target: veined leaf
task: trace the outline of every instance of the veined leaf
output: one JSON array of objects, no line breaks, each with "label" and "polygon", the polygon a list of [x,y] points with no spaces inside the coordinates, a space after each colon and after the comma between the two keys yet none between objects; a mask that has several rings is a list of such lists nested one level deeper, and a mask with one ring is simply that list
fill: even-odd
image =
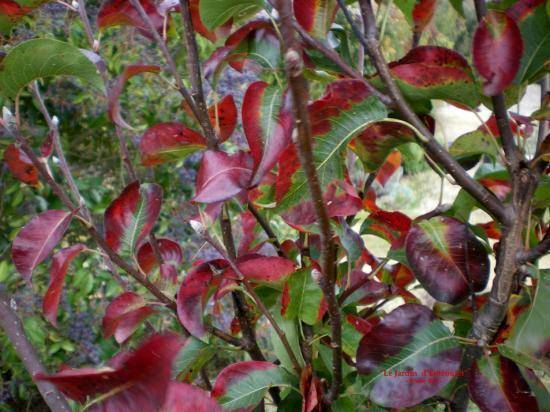
[{"label": "veined leaf", "polygon": [[141,322],[142,322],[154,312],[152,308],[148,306],[145,300],[142,296],[132,292],[124,292],[111,301],[107,307],[102,322],[104,339],[106,339],[114,335],[116,341],[121,344],[128,340],[135,331]]},{"label": "veined leaf", "polygon": [[36,79],[62,75],[75,76],[89,83],[98,89],[102,89],[102,80],[95,65],[77,48],[70,44],[52,39],[33,39],[21,43],[10,50],[4,58],[0,67],[0,94],[14,99],[19,91]]},{"label": "veined leaf", "polygon": [[538,280],[534,297],[530,309],[519,316],[512,330],[510,338],[503,344],[498,347],[500,353],[513,360],[530,368],[541,370],[550,374],[550,366],[548,359],[550,352],[550,322],[548,318],[547,302],[550,298],[550,270],[540,270],[540,275]]},{"label": "veined leaf", "polygon": [[[460,365],[461,351],[458,341],[444,325],[441,321],[435,319],[433,313],[426,307],[416,304],[404,304],[387,315],[364,336],[359,345],[357,356],[358,373],[367,374],[366,385],[371,400],[382,406],[392,408],[404,408],[415,405],[436,394],[457,374]],[[433,375],[439,373],[436,379],[428,379]],[[425,370],[427,375],[422,376]],[[420,378],[415,382],[415,377]]]},{"label": "veined leaf", "polygon": [[288,279],[287,284],[289,296],[289,302],[284,309],[284,316],[288,319],[293,319],[297,318],[310,325],[316,324],[319,319],[319,315],[323,313],[320,309],[323,298],[323,293],[319,286],[311,275],[311,269],[302,269],[292,274]]},{"label": "veined leaf", "polygon": [[[312,124],[312,131],[315,137],[313,152],[314,161],[321,187],[326,187],[335,180],[344,178],[344,164],[342,157],[349,141],[371,123],[387,116],[387,111],[380,101],[374,97],[369,96],[363,83],[355,80],[342,80],[332,83],[328,88],[324,97],[310,104],[309,113]],[[290,178],[291,182],[288,189],[277,206],[277,210],[282,211],[304,199],[308,191],[307,182],[303,171],[300,167]]]},{"label": "veined leaf", "polygon": [[211,359],[220,350],[214,345],[208,344],[192,336],[188,337],[184,346],[182,347],[177,356],[174,365],[174,370],[178,380],[184,380],[188,382],[193,381],[203,365]]},{"label": "veined leaf", "polygon": [[[168,238],[161,238],[156,241],[164,264],[169,264],[178,267],[183,261],[183,253],[179,244],[173,240]],[[144,242],[139,248],[136,256],[140,268],[148,275],[160,266],[153,248],[150,242]]]},{"label": "veined leaf", "polygon": [[17,270],[25,280],[30,280],[32,272],[37,265],[44,261],[63,236],[71,221],[72,217],[72,213],[62,210],[49,210],[34,217],[21,229],[13,241],[11,252],[12,260]]},{"label": "veined leaf", "polygon": [[262,9],[264,3],[260,0],[201,0],[199,3],[199,10],[201,19],[204,25],[207,28],[211,30],[222,25],[232,18],[235,21],[242,20],[255,14]]},{"label": "veined leaf", "polygon": [[113,201],[106,210],[104,219],[106,243],[116,251],[124,249],[130,253],[134,253],[136,247],[150,232],[153,227],[160,212],[162,200],[162,188],[156,184],[142,184],[141,186],[137,180],[127,186],[123,191],[120,196]]},{"label": "veined leaf", "polygon": [[235,410],[253,407],[259,404],[265,395],[269,388],[279,386],[292,386],[292,378],[284,369],[269,362],[255,361],[245,361],[230,365],[223,369],[219,374],[214,385],[211,393],[226,410]]},{"label": "veined leaf", "polygon": [[318,38],[325,39],[335,17],[338,6],[336,0],[301,0],[299,1],[294,1],[293,4],[294,14],[298,23],[309,33]]}]

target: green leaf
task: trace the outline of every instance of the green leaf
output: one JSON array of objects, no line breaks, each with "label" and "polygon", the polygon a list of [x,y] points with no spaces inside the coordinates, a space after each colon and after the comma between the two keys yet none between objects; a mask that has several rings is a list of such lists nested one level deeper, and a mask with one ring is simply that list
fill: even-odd
[{"label": "green leaf", "polygon": [[[285,334],[288,341],[301,366],[305,365],[301,352],[299,341],[299,334],[295,320],[286,320],[281,314],[280,306],[275,306],[272,311],[272,315],[274,319]],[[285,367],[288,371],[293,371],[293,365],[279,337],[272,327],[270,330],[270,339],[273,346],[273,351],[277,358],[281,361],[281,365]]]},{"label": "green leaf", "polygon": [[101,90],[102,80],[94,64],[77,48],[67,43],[51,39],[33,39],[22,43],[10,50],[4,58],[0,70],[0,94],[13,98],[17,95],[20,90],[36,79],[62,75],[75,76],[89,83],[95,87]]},{"label": "green leaf", "polygon": [[[336,179],[344,179],[344,163],[342,157],[350,140],[363,130],[371,123],[387,117],[387,111],[383,104],[375,97],[369,97],[357,103],[351,103],[349,107],[342,110],[335,116],[328,119],[330,123],[330,130],[324,134],[316,136],[313,151],[314,164],[322,187],[326,187]],[[293,177],[291,186],[277,206],[277,211],[282,211],[304,200],[305,196],[309,194],[306,177],[301,167]]]},{"label": "green leaf", "polygon": [[286,319],[293,319],[297,318],[310,325],[314,325],[318,320],[319,309],[323,295],[322,291],[318,285],[311,276],[311,269],[304,269],[294,273],[289,277],[288,282],[290,300],[285,313]]},{"label": "green leaf", "polygon": [[206,27],[211,30],[220,26],[232,18],[235,20],[242,20],[250,16],[255,14],[262,9],[264,3],[260,0],[201,0],[199,3],[199,9],[201,20]]},{"label": "green leaf", "polygon": [[190,336],[187,340],[186,344],[182,347],[178,354],[174,363],[174,371],[177,376],[188,381],[193,381],[202,366],[212,358],[219,349],[214,345],[209,345],[192,336]]},{"label": "green leaf", "polygon": [[490,135],[479,130],[476,130],[460,136],[454,141],[449,149],[450,153],[456,158],[459,159],[466,158],[473,155],[484,154],[488,155],[491,159],[496,160],[499,148],[497,143]]},{"label": "green leaf", "polygon": [[548,316],[547,302],[550,300],[550,270],[546,269],[540,271],[540,276],[533,300],[530,310],[523,313],[519,316],[512,330],[510,337],[505,343],[498,346],[499,352],[514,361],[530,368],[540,370],[550,374],[550,365],[548,361],[548,344],[550,333],[550,322]]}]

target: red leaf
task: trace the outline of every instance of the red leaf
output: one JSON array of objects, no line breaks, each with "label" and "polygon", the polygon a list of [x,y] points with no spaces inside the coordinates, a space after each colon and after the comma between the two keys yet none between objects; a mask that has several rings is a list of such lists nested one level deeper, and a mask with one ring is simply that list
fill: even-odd
[{"label": "red leaf", "polygon": [[256,371],[263,371],[275,368],[277,368],[277,366],[270,362],[262,361],[244,361],[242,362],[234,363],[224,368],[218,375],[212,389],[211,393],[212,397],[219,399],[227,392],[230,387],[236,384],[241,380],[245,378],[250,374]]},{"label": "red leaf", "polygon": [[248,88],[243,99],[242,112],[243,129],[254,160],[255,176],[253,184],[257,184],[262,178],[276,163],[284,150],[290,142],[292,127],[292,117],[282,109],[283,96],[279,88],[262,81],[258,81],[251,84]]},{"label": "red leaf", "polygon": [[333,22],[337,11],[337,4],[335,0],[301,0],[299,1],[294,1],[293,4],[294,14],[297,21],[307,32],[317,37],[325,38],[329,29]]},{"label": "red leaf", "polygon": [[57,313],[66,274],[70,264],[77,255],[85,249],[85,244],[77,244],[72,246],[62,249],[55,253],[53,257],[50,269],[50,282],[43,301],[43,312],[44,316],[53,326],[57,327]]},{"label": "red leaf", "polygon": [[357,316],[351,314],[347,314],[346,317],[347,322],[351,324],[357,331],[364,335],[364,334],[369,333],[376,324],[379,323],[379,318],[376,317],[369,321]]},{"label": "red leaf", "polygon": [[103,336],[106,339],[114,335],[116,341],[120,344],[124,343],[135,331],[141,322],[154,312],[152,308],[148,307],[145,299],[141,296],[133,292],[125,292],[118,296],[107,306],[103,320]]},{"label": "red leaf", "polygon": [[240,50],[240,45],[249,40],[253,41],[263,37],[272,38],[274,42],[278,42],[278,38],[270,20],[256,20],[245,24],[233,33],[226,39],[225,46],[232,47],[232,51],[237,49],[240,59],[237,61],[233,59],[229,61],[229,64],[236,70],[240,72],[243,70],[247,62],[246,58],[248,54],[248,47],[244,50]]},{"label": "red leaf", "polygon": [[67,368],[53,375],[37,374],[33,378],[51,382],[68,397],[82,403],[86,402],[86,398],[109,393],[110,395],[96,404],[92,410],[107,412],[134,411],[147,412],[156,412],[161,408],[165,401],[172,372],[172,363],[182,344],[181,340],[176,334],[155,334],[147,339],[136,351],[125,356],[121,359],[113,358],[111,362],[117,365],[113,367],[73,369]]},{"label": "red leaf", "polygon": [[497,240],[501,238],[502,233],[499,225],[494,221],[489,222],[476,224],[476,226],[482,229],[489,238],[495,239]]},{"label": "red leaf", "polygon": [[219,284],[222,277],[218,275],[227,267],[228,263],[222,259],[217,259],[202,264],[193,268],[183,280],[177,295],[177,309],[178,317],[183,326],[195,337],[200,338],[205,335],[207,331],[202,320],[202,316],[206,302],[209,297]]},{"label": "red leaf", "polygon": [[[255,282],[270,283],[283,281],[291,274],[295,271],[294,263],[286,258],[274,256],[265,256],[254,254],[249,254],[238,259],[236,263],[237,267],[247,280]],[[225,279],[237,279],[238,277],[232,268],[227,268],[223,275]]]},{"label": "red leaf", "polygon": [[[159,238],[157,241],[161,257],[166,264],[170,264],[176,267],[180,265],[183,261],[183,254],[180,245],[172,239],[164,238]],[[149,241],[142,244],[139,248],[137,254],[137,260],[140,267],[147,275],[151,274],[155,269],[159,267],[159,263],[150,242]]]},{"label": "red leaf", "polygon": [[437,4],[436,0],[417,0],[412,11],[412,16],[414,23],[414,30],[416,33],[420,33],[424,31],[425,27],[429,24],[433,17],[435,12],[436,4]]},{"label": "red leaf", "polygon": [[376,175],[376,181],[383,187],[393,175],[401,166],[401,161],[402,157],[400,151],[395,150],[390,153],[378,171]]},{"label": "red leaf", "polygon": [[151,65],[133,64],[128,66],[123,70],[122,74],[118,76],[114,85],[109,91],[108,104],[108,116],[111,121],[122,128],[133,129],[122,117],[120,111],[121,109],[119,99],[121,93],[127,80],[136,75],[147,72],[152,73],[159,73],[161,68],[156,65]]},{"label": "red leaf", "polygon": [[505,179],[501,179],[493,177],[488,177],[484,178],[477,179],[481,184],[493,192],[500,200],[504,200],[508,195],[511,191],[511,184],[509,180]]},{"label": "red leaf", "polygon": [[216,401],[216,400],[210,397],[209,393],[195,386],[186,383],[176,382],[171,382],[169,387],[165,405],[162,409],[163,412],[224,412],[224,410]]},{"label": "red leaf", "polygon": [[251,247],[256,237],[254,230],[256,226],[257,221],[253,214],[248,210],[240,215],[241,229],[242,237],[240,240],[238,248],[238,256],[241,256],[251,251]]},{"label": "red leaf", "polygon": [[3,159],[13,176],[22,182],[36,187],[39,183],[39,178],[38,169],[33,164],[30,158],[22,150],[12,143],[13,144],[8,145],[3,154]]},{"label": "red leaf", "polygon": [[461,302],[469,296],[470,289],[469,283],[475,292],[479,292],[485,288],[489,275],[489,261],[487,253],[481,243],[473,234],[465,224],[451,217],[437,217],[419,222],[412,226],[407,237],[405,246],[407,258],[416,277],[429,294],[439,301],[454,304]]},{"label": "red leaf", "polygon": [[523,49],[523,43],[520,31],[515,21],[505,13],[494,10],[490,10],[479,24],[474,34],[473,45],[473,62],[478,72],[485,80],[483,88],[484,94],[491,96],[499,94],[512,82],[519,68]]},{"label": "red leaf", "polygon": [[140,153],[143,166],[152,166],[164,163],[169,161],[180,160],[195,152],[207,148],[207,143],[204,137],[196,131],[190,129],[179,123],[172,122],[157,124],[147,129],[143,135],[140,142]]},{"label": "red leaf", "polygon": [[49,132],[46,137],[42,143],[40,147],[40,152],[43,158],[49,158],[53,152],[54,148],[53,141],[53,133]]},{"label": "red leaf", "polygon": [[[144,22],[128,0],[106,0],[101,6],[98,13],[97,20],[98,27],[101,29],[112,26],[121,25],[129,25],[137,28],[142,35],[148,38],[152,38],[148,25]],[[150,0],[140,0],[141,5],[152,22],[156,30],[160,33],[163,31],[164,19],[159,13],[155,4]]]},{"label": "red leaf", "polygon": [[507,358],[497,355],[488,356],[476,360],[469,374],[468,386],[472,399],[479,407],[483,411],[501,411],[516,412],[529,411],[536,412],[539,410],[536,398],[532,394],[529,386],[515,363]]},{"label": "red leaf", "polygon": [[321,412],[322,408],[323,386],[319,378],[313,375],[311,365],[306,365],[302,370],[300,381],[300,391],[302,395],[302,412]]},{"label": "red leaf", "polygon": [[224,142],[230,137],[234,130],[237,123],[237,109],[232,95],[227,95],[214,105],[210,106],[208,110],[210,119],[218,136],[219,136],[220,142]]},{"label": "red leaf", "polygon": [[370,275],[360,270],[352,270],[350,276],[350,288],[354,288],[360,283],[363,285],[347,298],[345,304],[348,304],[352,302],[356,302],[364,305],[368,305],[378,301],[390,295],[390,289],[389,285],[377,281],[373,279],[367,279]]},{"label": "red leaf", "polygon": [[30,280],[32,272],[37,265],[44,261],[63,236],[71,221],[72,217],[72,213],[62,210],[49,210],[34,217],[21,229],[13,241],[12,246],[12,260],[17,270],[25,280]]},{"label": "red leaf", "polygon": [[374,234],[388,241],[391,245],[393,249],[400,248],[404,245],[405,239],[411,226],[411,219],[403,213],[396,211],[391,212],[379,209],[379,210],[372,212],[365,221],[361,229],[362,233]]},{"label": "red leaf", "polygon": [[[426,370],[456,372],[460,366],[461,354],[461,347],[455,346],[450,348],[417,355],[410,358],[410,363],[401,365],[392,370],[392,375],[383,374],[375,381],[369,396],[376,403],[382,406],[398,409],[413,406],[437,394],[454,376],[438,376],[436,380],[428,379],[413,380],[406,373],[397,377],[396,372],[416,372],[421,378],[422,370]],[[357,353],[357,369],[360,374],[380,373],[378,369],[385,360],[396,355],[414,340],[416,333],[422,333],[435,319],[433,312],[424,306],[416,304],[404,304],[387,315],[377,324],[361,339]]]},{"label": "red leaf", "polygon": [[140,184],[137,180],[127,186],[120,195],[120,196],[113,201],[106,210],[104,218],[105,236],[107,244],[117,252],[124,247],[131,253],[134,253],[136,247],[144,238],[148,236],[160,212],[162,200],[162,188],[156,184]]},{"label": "red leaf", "polygon": [[226,200],[240,193],[249,187],[250,180],[252,176],[252,159],[248,153],[240,151],[232,155],[219,151],[209,150],[204,153],[200,166],[196,182],[196,194],[193,200],[197,202],[206,203],[213,203]]}]

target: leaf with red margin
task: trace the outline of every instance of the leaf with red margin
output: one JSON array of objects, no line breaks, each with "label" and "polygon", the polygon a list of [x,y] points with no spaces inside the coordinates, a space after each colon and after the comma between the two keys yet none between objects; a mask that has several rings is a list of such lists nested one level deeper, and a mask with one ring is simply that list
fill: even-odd
[{"label": "leaf with red margin", "polygon": [[[97,20],[98,27],[101,29],[113,26],[124,25],[129,25],[137,28],[140,33],[151,40],[153,37],[150,32],[148,25],[143,21],[137,12],[128,0],[106,0],[101,6],[98,13]],[[156,30],[161,34],[164,24],[164,18],[159,12],[156,5],[150,0],[139,0],[141,5],[152,22]]]},{"label": "leaf with red margin", "polygon": [[529,386],[521,374],[516,364],[512,361],[498,355],[485,356],[475,361],[469,375],[468,384],[469,391],[473,401],[479,406],[482,411],[508,411],[512,412],[529,411],[537,412],[539,410],[536,399],[532,394]]},{"label": "leaf with red margin", "polygon": [[311,365],[306,365],[302,370],[300,378],[300,391],[302,395],[302,412],[321,412],[322,410],[323,387],[322,383],[319,378],[313,375]]},{"label": "leaf with red margin", "polygon": [[302,0],[300,1],[294,1],[293,4],[294,14],[297,21],[306,31],[315,37],[325,39],[335,17],[338,6],[336,0]]},{"label": "leaf with red margin", "polygon": [[481,242],[476,238],[467,225],[451,217],[439,216],[413,224],[406,239],[405,247],[407,258],[416,277],[429,294],[439,301],[454,304],[458,303],[467,298],[470,292],[470,285],[474,292],[479,292],[484,289],[488,281],[490,265],[487,253]]},{"label": "leaf with red margin", "polygon": [[501,172],[497,172],[492,174],[478,179],[479,183],[480,183],[496,195],[500,200],[504,200],[508,195],[511,191],[511,184],[509,180],[505,174]]},{"label": "leaf with red margin", "polygon": [[484,78],[483,93],[489,96],[494,96],[502,92],[513,81],[520,66],[521,57],[523,53],[523,42],[520,31],[515,21],[505,13],[493,10],[489,10],[475,31],[473,41],[473,62],[478,72]]},{"label": "leaf with red margin", "polygon": [[482,229],[485,233],[488,238],[496,239],[497,240],[501,238],[502,234],[502,232],[500,226],[495,221],[491,221],[489,222],[476,224],[476,226]]},{"label": "leaf with red margin", "polygon": [[[183,261],[183,253],[179,244],[174,240],[167,238],[159,238],[157,241],[158,246],[162,259],[166,264],[170,264],[176,267],[180,265]],[[150,275],[153,271],[159,267],[159,263],[149,240],[140,246],[136,254],[138,263],[145,274]]]},{"label": "leaf with red margin", "polygon": [[351,303],[357,303],[363,305],[368,305],[376,302],[383,298],[388,297],[391,293],[391,289],[389,285],[369,278],[370,275],[360,270],[352,270],[350,273],[350,288],[354,288],[361,282],[361,286],[345,300],[344,305],[347,305]]},{"label": "leaf with red margin", "polygon": [[219,138],[220,143],[226,141],[231,135],[236,127],[238,114],[237,113],[237,109],[232,95],[228,95],[224,97],[216,104],[209,107],[208,111],[211,122]]},{"label": "leaf with red margin", "polygon": [[12,243],[11,254],[13,262],[17,270],[25,280],[30,281],[32,272],[37,265],[44,261],[63,236],[71,221],[73,215],[69,212],[62,210],[49,210],[34,217],[19,231]]},{"label": "leaf with red margin", "polygon": [[207,331],[202,319],[205,306],[208,299],[218,286],[221,279],[220,273],[227,267],[228,262],[222,259],[216,259],[202,264],[191,269],[187,276],[183,280],[177,295],[177,311],[178,317],[183,326],[195,337],[200,338],[204,336]]},{"label": "leaf with red margin", "polygon": [[385,265],[383,269],[376,276],[380,279],[386,280],[388,276],[391,280],[393,285],[399,288],[404,288],[414,281],[414,276],[410,268],[402,263],[397,263],[392,265]]},{"label": "leaf with red margin", "polygon": [[393,149],[402,144],[413,142],[415,141],[414,131],[405,125],[393,122],[377,122],[368,127],[354,139],[349,143],[349,147],[355,152],[363,164],[365,171],[370,173],[378,170],[384,163],[384,162]]},{"label": "leaf with red margin", "polygon": [[59,304],[66,274],[70,264],[75,257],[86,248],[84,244],[78,244],[62,249],[55,253],[52,259],[52,263],[50,267],[50,282],[47,290],[44,296],[42,308],[44,317],[55,327],[57,327],[57,317]]},{"label": "leaf with red margin", "polygon": [[108,114],[110,121],[111,121],[122,128],[133,130],[135,129],[131,126],[122,118],[119,97],[123,90],[125,84],[130,78],[143,73],[159,73],[161,69],[160,66],[154,65],[132,64],[124,68],[122,74],[118,76],[113,87],[109,90],[108,107]]},{"label": "leaf with red margin", "polygon": [[6,0],[0,0],[0,33],[8,35],[12,26],[16,24],[26,15],[34,10],[42,4],[49,0],[37,0],[29,2]]},{"label": "leaf with red margin", "polygon": [[289,386],[291,383],[291,377],[284,369],[270,362],[260,361],[245,361],[232,364],[224,368],[219,374],[214,384],[211,394],[226,410],[247,410],[254,407],[260,403],[269,388],[277,386]]},{"label": "leaf with red margin", "polygon": [[404,408],[413,406],[435,395],[451,380],[454,376],[442,376],[434,381],[429,379],[413,380],[407,373],[397,376],[396,372],[415,372],[421,377],[424,370],[445,370],[451,375],[457,372],[460,366],[461,350],[459,343],[442,322],[436,319],[431,310],[424,306],[416,304],[406,304],[397,308],[387,315],[361,339],[357,353],[357,369],[360,374],[369,374],[366,378],[366,386],[369,391],[369,398],[378,405],[390,408]]},{"label": "leaf with red margin", "polygon": [[[391,73],[406,98],[412,102],[424,102],[431,99],[439,99],[473,108],[479,106],[479,98],[471,69],[466,60],[458,53],[452,50],[436,46],[420,46],[411,50],[401,59],[389,64]],[[379,84],[379,77],[374,77],[373,82]]]},{"label": "leaf with red margin", "polygon": [[106,210],[104,216],[104,220],[105,236],[107,244],[117,252],[123,250],[133,254],[137,246],[144,238],[148,236],[154,225],[159,215],[162,201],[162,188],[156,184],[140,184],[137,180],[127,186],[119,196],[109,206]]},{"label": "leaf with red margin", "polygon": [[141,296],[133,292],[124,292],[111,301],[107,307],[102,321],[103,331],[103,337],[106,339],[114,335],[116,341],[120,344],[126,342],[142,322],[154,312],[153,308],[148,307],[145,299]]},{"label": "leaf with red margin", "polygon": [[183,159],[192,154],[200,150],[206,149],[207,143],[204,137],[199,133],[188,128],[184,124],[173,122],[156,124],[147,129],[143,135],[140,142],[140,151],[142,164],[145,166],[153,166],[167,162]]},{"label": "leaf with red margin", "polygon": [[[363,82],[357,80],[343,79],[329,84],[323,97],[308,105],[313,137],[313,159],[320,181],[321,187],[325,187],[337,180],[345,179],[345,170],[342,158],[349,141],[372,123],[387,117],[387,110],[374,96],[369,96],[369,92]],[[281,212],[304,200],[307,190],[307,180],[302,169],[296,167],[300,164],[297,160],[285,171],[277,185],[278,191],[277,195],[278,201],[277,211]],[[284,151],[279,170],[290,160],[285,158],[288,152]]]},{"label": "leaf with red margin", "polygon": [[231,155],[220,151],[209,150],[204,153],[199,169],[196,181],[196,186],[194,201],[202,203],[213,203],[227,200],[248,188],[252,177],[253,160],[248,153],[241,151]]},{"label": "leaf with red margin", "polygon": [[352,325],[357,331],[363,335],[369,333],[375,325],[379,323],[380,319],[377,317],[372,317],[367,320],[355,315],[349,314],[346,317],[346,321]]},{"label": "leaf with red margin", "polygon": [[513,3],[507,11],[507,15],[514,19],[519,27],[523,41],[524,49],[520,67],[514,81],[515,84],[523,84],[532,82],[541,75],[550,57],[549,53],[550,47],[550,37],[548,34],[548,28],[550,24],[550,17],[547,11],[546,0],[518,0]]},{"label": "leaf with red margin", "polygon": [[262,81],[256,81],[249,86],[243,98],[242,115],[243,129],[254,160],[255,175],[252,184],[257,184],[262,178],[277,162],[279,158],[290,142],[292,130],[292,117],[282,109],[283,94],[279,88]]},{"label": "leaf with red margin", "polygon": [[323,293],[320,287],[312,277],[311,268],[296,271],[289,276],[285,288],[286,294],[283,300],[282,308],[284,308],[284,315],[286,319],[293,319],[297,318],[305,323],[309,325],[315,325],[319,320],[319,315],[323,299]]},{"label": "leaf with red margin", "polygon": [[67,368],[55,374],[50,375],[42,374],[36,374],[34,378],[52,383],[63,393],[68,397],[77,401],[82,404],[90,397],[95,397],[99,395],[107,395],[93,406],[90,410],[108,412],[132,411],[157,412],[164,404],[172,372],[172,364],[182,344],[180,337],[174,334],[154,334],[140,345],[138,349],[120,359],[118,355],[110,360],[117,366],[96,369],[90,368],[75,369]]},{"label": "leaf with red margin", "polygon": [[[293,262],[286,258],[275,256],[265,256],[257,254],[249,254],[241,257],[236,261],[236,266],[246,279],[253,282],[266,283],[274,283],[286,280],[295,270],[295,266]],[[238,279],[238,274],[230,267],[225,270],[223,277],[226,279]]]},{"label": "leaf with red margin", "polygon": [[224,412],[224,409],[217,403],[215,399],[211,398],[209,393],[200,388],[186,383],[178,382],[170,382],[166,402],[162,410],[164,412]]},{"label": "leaf with red margin", "polygon": [[378,210],[369,214],[368,218],[362,224],[360,232],[362,234],[371,234],[382,238],[390,243],[393,249],[398,249],[404,247],[405,239],[411,226],[412,220],[404,214],[398,211],[392,211]]},{"label": "leaf with red margin", "polygon": [[251,248],[256,238],[256,235],[254,231],[257,221],[253,214],[248,210],[240,214],[240,220],[241,230],[242,236],[239,242],[237,255],[240,256],[251,252]]},{"label": "leaf with red margin", "polygon": [[412,17],[414,24],[414,31],[421,34],[432,19],[434,15],[437,3],[436,0],[417,0],[413,8],[412,13]]},{"label": "leaf with red margin", "polygon": [[15,178],[24,183],[34,186],[39,186],[39,178],[38,169],[33,164],[30,158],[22,150],[12,143],[4,150],[3,158],[8,168]]}]

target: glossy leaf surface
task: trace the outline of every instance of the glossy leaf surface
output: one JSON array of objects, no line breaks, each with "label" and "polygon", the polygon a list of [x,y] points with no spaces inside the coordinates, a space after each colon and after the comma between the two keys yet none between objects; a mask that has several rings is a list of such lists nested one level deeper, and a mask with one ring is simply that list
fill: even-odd
[{"label": "glossy leaf surface", "polygon": [[211,393],[226,410],[237,410],[245,408],[254,407],[260,403],[269,388],[277,386],[289,386],[291,383],[290,376],[284,369],[269,362],[255,361],[245,361],[232,364],[223,369],[217,377]]},{"label": "glossy leaf surface", "polygon": [[[446,371],[450,375],[457,372],[460,365],[461,350],[457,341],[441,321],[437,320],[428,308],[417,304],[405,304],[390,312],[362,338],[357,353],[357,365],[359,373],[368,375],[366,379],[370,399],[378,405],[391,408],[402,408],[415,405],[436,394],[451,380],[453,376],[440,376],[435,379],[422,378],[423,371]],[[419,376],[419,380],[413,379]]]},{"label": "glossy leaf surface", "polygon": [[118,198],[113,201],[106,210],[104,219],[105,233],[107,244],[116,251],[124,250],[130,253],[134,253],[136,247],[149,234],[159,215],[162,201],[162,188],[156,184],[140,184],[136,181],[128,185],[123,191]]},{"label": "glossy leaf surface", "polygon": [[416,277],[425,289],[436,299],[448,303],[455,304],[467,298],[469,294],[469,282],[476,293],[485,288],[489,274],[489,262],[487,253],[481,243],[468,228],[465,224],[453,218],[447,217],[436,217],[431,219],[418,222],[412,226],[407,237],[405,247],[408,261]]},{"label": "glossy leaf surface", "polygon": [[147,306],[145,299],[140,295],[133,292],[124,292],[111,301],[107,307],[103,319],[103,336],[106,339],[114,335],[116,341],[121,344],[128,340],[142,322],[153,313],[153,309]]},{"label": "glossy leaf surface", "polygon": [[25,280],[30,280],[33,271],[37,265],[44,261],[63,236],[70,223],[72,217],[72,213],[62,210],[49,210],[34,217],[21,229],[13,241],[11,251],[12,260],[17,270]]},{"label": "glossy leaf surface", "polygon": [[93,406],[91,410],[107,412],[130,411],[156,412],[161,408],[165,401],[171,375],[172,363],[182,343],[179,337],[174,334],[157,334],[148,338],[135,352],[122,355],[111,361],[113,365],[97,369],[89,368],[75,369],[67,368],[55,374],[49,375],[41,374],[35,375],[35,379],[49,381],[68,397],[81,403],[85,402],[87,397],[94,397],[105,394],[106,396]]},{"label": "glossy leaf surface", "polygon": [[505,13],[496,11],[490,10],[479,24],[474,34],[473,45],[473,62],[478,72],[484,79],[483,90],[486,95],[493,96],[503,91],[513,81],[520,66],[520,61],[523,51],[523,43],[520,31],[515,21]]},{"label": "glossy leaf surface", "polygon": [[[256,254],[250,254],[241,257],[237,260],[236,265],[239,270],[246,279],[253,282],[270,283],[279,282],[285,280],[295,269],[294,263],[288,259],[276,256],[264,256]],[[232,268],[228,268],[224,273],[225,279],[237,279],[239,275],[235,273]]]},{"label": "glossy leaf surface", "polygon": [[[0,94],[13,99],[20,90],[38,78],[47,78],[60,75],[73,76],[77,77],[98,89],[102,89],[102,80],[94,64],[77,48],[67,43],[51,39],[32,39],[21,43],[11,49],[3,59],[0,69]],[[20,70],[23,66],[26,70]]]},{"label": "glossy leaf surface", "polygon": [[48,288],[44,296],[42,308],[44,316],[53,326],[57,326],[57,320],[58,308],[61,297],[62,290],[67,272],[72,261],[75,257],[85,249],[85,245],[81,244],[78,244],[62,249],[55,253],[53,257],[50,269],[50,280]]}]

